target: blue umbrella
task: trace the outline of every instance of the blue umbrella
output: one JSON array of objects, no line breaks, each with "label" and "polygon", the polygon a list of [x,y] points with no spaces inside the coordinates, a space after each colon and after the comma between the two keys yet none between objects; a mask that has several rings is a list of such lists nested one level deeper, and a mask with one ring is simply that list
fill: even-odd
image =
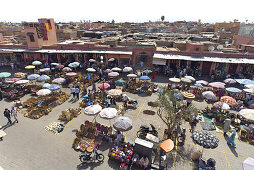
[{"label": "blue umbrella", "polygon": [[142,76],[138,79],[143,80],[149,80],[151,79],[147,76]]},{"label": "blue umbrella", "polygon": [[29,80],[34,80],[38,78],[39,77],[41,76],[38,74],[30,74],[32,75],[28,75],[27,78]]},{"label": "blue umbrella", "polygon": [[201,88],[205,87],[201,84],[197,83],[193,85],[200,88]]},{"label": "blue umbrella", "polygon": [[41,75],[40,78],[39,76],[37,80],[40,81],[46,81],[50,80],[50,77],[46,75]]},{"label": "blue umbrella", "polygon": [[243,91],[237,88],[231,87],[228,88],[226,88],[226,91],[234,93],[241,93]]},{"label": "blue umbrella", "polygon": [[125,85],[125,81],[123,80],[117,80],[116,83],[117,86],[124,86]]},{"label": "blue umbrella", "polygon": [[240,84],[246,85],[249,84],[254,84],[254,81],[249,79],[234,79]]},{"label": "blue umbrella", "polygon": [[52,85],[48,88],[49,90],[54,91],[60,89],[60,86],[54,84]]},{"label": "blue umbrella", "polygon": [[47,89],[52,85],[48,83],[44,83],[46,84],[42,84],[44,85],[41,87],[46,88],[47,88]]}]

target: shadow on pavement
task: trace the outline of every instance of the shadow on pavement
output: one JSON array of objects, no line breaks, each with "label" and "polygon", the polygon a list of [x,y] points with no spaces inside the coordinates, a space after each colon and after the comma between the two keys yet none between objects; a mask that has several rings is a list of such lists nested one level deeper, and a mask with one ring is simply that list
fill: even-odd
[{"label": "shadow on pavement", "polygon": [[82,163],[78,165],[77,166],[77,170],[83,170],[88,169],[92,170],[97,167],[101,165],[101,163],[97,162],[93,162],[88,164]]},{"label": "shadow on pavement", "polygon": [[10,127],[14,125],[16,122],[12,122],[14,123],[8,124],[8,123],[0,128],[0,130],[5,130]]},{"label": "shadow on pavement", "polygon": [[[238,153],[236,152],[235,147],[234,147],[230,145],[228,145],[229,148],[236,158],[237,156],[238,158]],[[229,138],[229,137],[226,133],[226,135],[224,137],[227,142]]]}]

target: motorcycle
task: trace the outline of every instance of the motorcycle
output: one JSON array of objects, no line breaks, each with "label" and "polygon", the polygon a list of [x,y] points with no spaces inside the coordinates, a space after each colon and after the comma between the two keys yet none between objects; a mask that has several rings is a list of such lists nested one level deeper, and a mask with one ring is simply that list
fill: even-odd
[{"label": "motorcycle", "polygon": [[138,104],[137,100],[136,100],[129,98],[128,99],[128,104],[132,104],[136,106]]},{"label": "motorcycle", "polygon": [[138,138],[145,139],[147,134],[151,134],[157,137],[158,137],[158,133],[155,127],[151,124],[150,125],[152,129],[150,130],[148,126],[144,125],[140,126],[140,130],[137,132],[137,136]]},{"label": "motorcycle", "polygon": [[[99,162],[103,162],[104,158],[104,155],[102,154],[97,153],[97,151],[95,150],[92,152],[82,152],[79,157],[80,161],[83,163],[90,163],[96,160]],[[92,157],[92,153],[94,153],[93,155]]]}]

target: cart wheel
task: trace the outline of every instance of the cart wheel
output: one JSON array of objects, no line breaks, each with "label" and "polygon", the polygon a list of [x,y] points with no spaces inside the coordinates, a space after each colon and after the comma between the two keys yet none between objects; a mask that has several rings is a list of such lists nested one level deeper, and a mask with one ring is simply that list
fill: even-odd
[{"label": "cart wheel", "polygon": [[99,162],[103,162],[104,159],[104,155],[100,154],[99,153],[96,157],[96,158]]}]

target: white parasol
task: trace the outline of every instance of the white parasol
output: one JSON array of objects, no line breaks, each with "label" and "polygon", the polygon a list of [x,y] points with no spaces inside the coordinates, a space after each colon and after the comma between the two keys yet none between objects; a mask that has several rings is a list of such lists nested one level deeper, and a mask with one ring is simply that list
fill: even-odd
[{"label": "white parasol", "polygon": [[88,115],[94,115],[99,113],[102,109],[103,108],[99,105],[97,104],[95,105],[91,105],[87,107],[84,109],[84,113]]},{"label": "white parasol", "polygon": [[51,90],[47,89],[43,89],[39,90],[36,94],[39,96],[43,96],[51,94]]},{"label": "white parasol", "polygon": [[97,71],[93,68],[87,68],[86,70],[89,72],[95,72]]},{"label": "white parasol", "polygon": [[119,76],[119,73],[117,72],[112,72],[108,73],[108,76],[111,77],[115,77]]},{"label": "white parasol", "polygon": [[99,113],[101,118],[107,119],[111,119],[117,116],[117,110],[114,108],[106,108],[102,109],[100,113]]},{"label": "white parasol", "polygon": [[126,117],[123,116],[119,117],[114,121],[113,126],[116,130],[123,131],[130,131],[128,130],[132,129],[132,121],[131,119],[127,117]]},{"label": "white parasol", "polygon": [[108,91],[108,94],[111,96],[120,96],[122,94],[122,90],[116,89],[112,89]]}]

